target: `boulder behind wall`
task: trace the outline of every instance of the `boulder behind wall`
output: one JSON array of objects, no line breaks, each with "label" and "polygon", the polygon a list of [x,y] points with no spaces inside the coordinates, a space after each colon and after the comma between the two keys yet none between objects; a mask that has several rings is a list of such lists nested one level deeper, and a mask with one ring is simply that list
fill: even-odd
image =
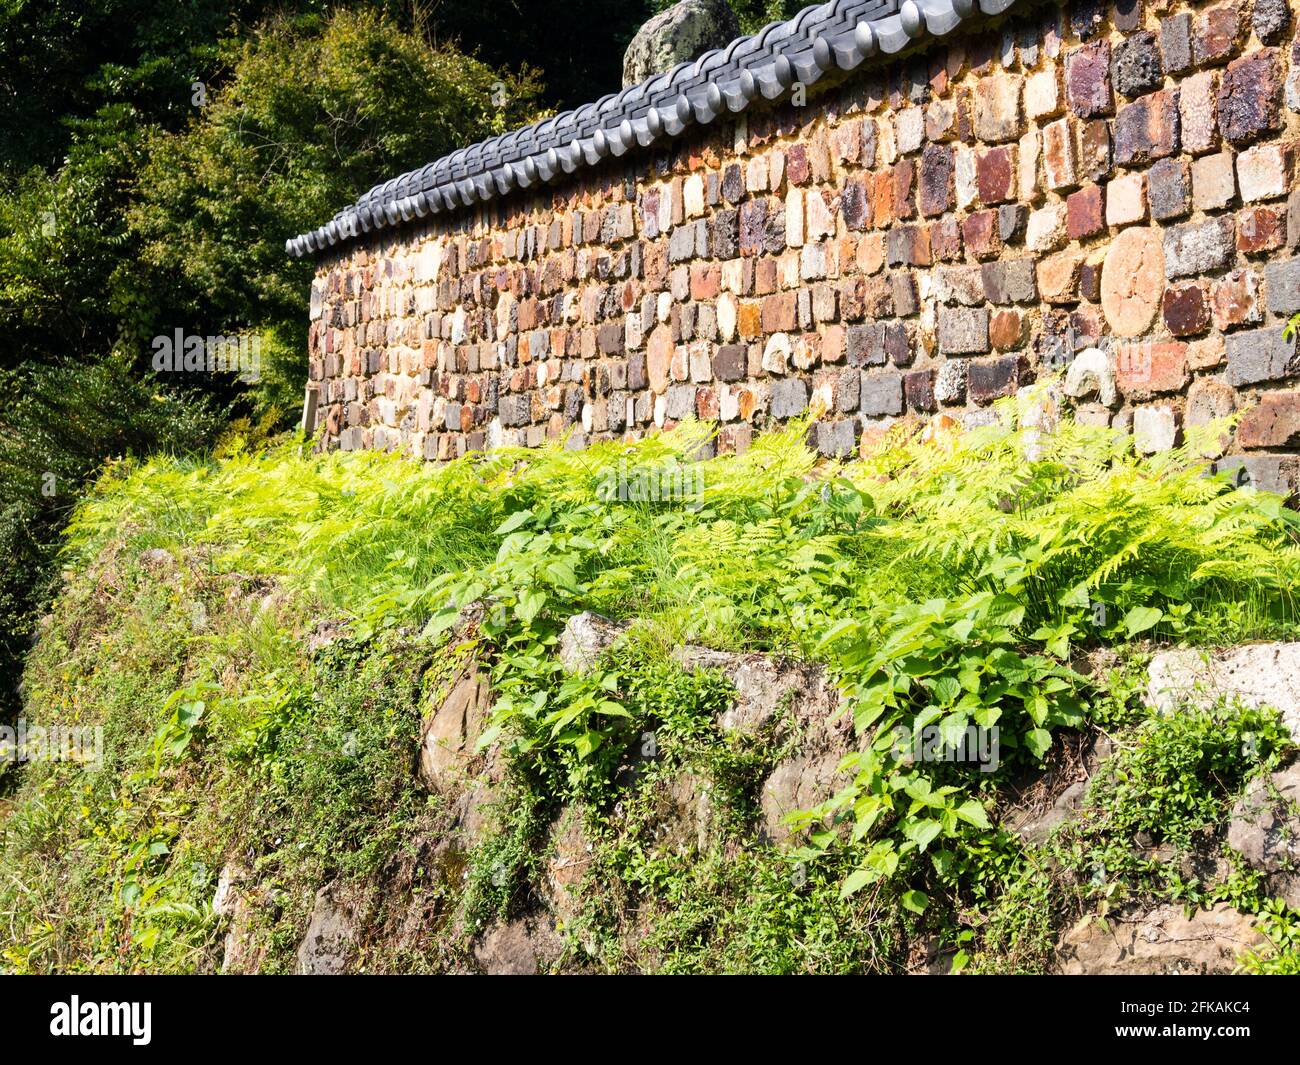
[{"label": "boulder behind wall", "polygon": [[1182,906],[1166,905],[1141,914],[1108,917],[1104,923],[1095,916],[1085,918],[1063,936],[1057,948],[1058,969],[1066,975],[1192,975],[1231,974],[1237,966],[1240,953],[1266,943],[1264,937],[1253,929],[1253,919],[1223,902],[1208,910],[1200,910],[1185,918]]},{"label": "boulder behind wall", "polygon": [[1257,777],[1234,807],[1227,837],[1229,845],[1242,854],[1248,865],[1264,874],[1265,886],[1269,894],[1281,898],[1292,908],[1300,908],[1300,759],[1269,777]]},{"label": "boulder behind wall", "polygon": [[1220,698],[1234,697],[1251,706],[1271,706],[1279,711],[1293,738],[1300,740],[1300,642],[1274,642],[1238,646],[1220,651],[1181,648],[1154,655],[1149,667],[1146,701],[1150,707],[1162,713],[1172,712],[1180,704],[1188,703],[1205,708]]},{"label": "boulder behind wall", "polygon": [[625,54],[623,69],[623,88],[638,84],[657,74],[668,71],[679,64],[696,59],[706,51],[725,47],[741,34],[736,16],[725,0],[682,0],[645,23],[633,38]]}]

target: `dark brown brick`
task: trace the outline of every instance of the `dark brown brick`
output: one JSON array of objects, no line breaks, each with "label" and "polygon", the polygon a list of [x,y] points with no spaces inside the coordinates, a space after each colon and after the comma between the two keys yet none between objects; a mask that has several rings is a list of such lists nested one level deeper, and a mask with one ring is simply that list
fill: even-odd
[{"label": "dark brown brick", "polygon": [[937,409],[934,388],[934,370],[923,370],[907,373],[904,377],[903,382],[905,403],[908,409],[924,412],[931,412]]},{"label": "dark brown brick", "polygon": [[1178,337],[1192,336],[1204,332],[1210,324],[1210,309],[1204,282],[1194,281],[1169,286],[1164,293],[1162,309],[1163,319],[1171,334]]},{"label": "dark brown brick", "polygon": [[920,162],[919,203],[920,213],[926,217],[939,216],[952,209],[955,203],[955,187],[954,183],[955,153],[952,147],[939,144],[929,144],[924,151]]},{"label": "dark brown brick", "polygon": [[1018,388],[1023,367],[1023,356],[1009,355],[970,360],[967,382],[969,398],[977,404],[985,404],[1014,394]]},{"label": "dark brown brick", "polygon": [[1115,119],[1115,161],[1122,166],[1145,162],[1170,155],[1179,149],[1179,126],[1178,95],[1176,91],[1159,91],[1137,100],[1120,109]]}]

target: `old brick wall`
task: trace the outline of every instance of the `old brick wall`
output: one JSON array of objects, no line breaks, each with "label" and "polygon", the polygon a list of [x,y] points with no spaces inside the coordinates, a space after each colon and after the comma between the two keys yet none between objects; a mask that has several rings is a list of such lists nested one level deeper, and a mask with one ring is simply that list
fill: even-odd
[{"label": "old brick wall", "polygon": [[691,415],[720,422],[719,448],[745,448],[756,428],[818,406],[814,440],[825,453],[847,454],[897,419],[945,412],[970,424],[991,418],[989,404],[1044,374],[1067,370],[1063,393],[1080,418],[1131,428],[1142,451],[1173,447],[1185,426],[1248,407],[1224,459],[1264,486],[1295,489],[1300,428],[1300,364],[1282,326],[1300,307],[1300,200],[1292,193],[1300,92],[1294,21],[1284,0],[1126,0],[1019,7],[976,33],[933,42],[921,53],[869,68],[796,106],[754,112],[532,193],[356,242],[320,259],[312,293],[310,370],[327,447],[397,449],[435,460],[498,444],[535,445],[573,430],[575,442],[644,433]]}]

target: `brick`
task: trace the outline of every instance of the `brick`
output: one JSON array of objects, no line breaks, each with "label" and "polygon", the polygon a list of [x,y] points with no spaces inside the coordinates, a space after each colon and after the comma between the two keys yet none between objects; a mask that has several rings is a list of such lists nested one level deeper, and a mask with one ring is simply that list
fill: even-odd
[{"label": "brick", "polygon": [[1244,324],[1257,324],[1262,318],[1262,309],[1260,305],[1258,276],[1253,270],[1240,269],[1231,272],[1212,282],[1210,286],[1210,304],[1213,323],[1216,329],[1226,331]]},{"label": "brick", "polygon": [[860,409],[862,414],[869,417],[901,414],[903,410],[903,374],[892,371],[863,372],[860,388]]},{"label": "brick", "polygon": [[1284,261],[1271,263],[1265,269],[1265,279],[1268,309],[1276,314],[1290,315],[1300,310],[1300,257]]},{"label": "brick", "polygon": [[1110,125],[1104,118],[1082,124],[1079,140],[1079,166],[1081,173],[1095,181],[1100,181],[1109,175],[1112,169],[1112,143]]},{"label": "brick", "polygon": [[1256,254],[1278,249],[1285,244],[1287,233],[1287,209],[1281,205],[1260,205],[1241,211],[1238,216],[1237,233],[1237,249],[1246,254]]},{"label": "brick", "polygon": [[1242,448],[1253,449],[1294,446],[1300,442],[1300,392],[1293,391],[1265,392],[1257,405],[1247,410],[1240,419],[1237,430],[1237,442]]},{"label": "brick", "polygon": [[1241,24],[1234,2],[1226,4],[1205,11],[1195,19],[1193,31],[1193,53],[1196,63],[1201,66],[1224,63],[1238,51]]},{"label": "brick", "polygon": [[1244,203],[1279,198],[1286,195],[1290,188],[1292,154],[1289,147],[1277,144],[1267,144],[1246,149],[1239,153],[1236,160],[1237,180],[1241,198]]},{"label": "brick", "polygon": [[1252,16],[1252,25],[1255,33],[1261,41],[1267,44],[1277,44],[1282,40],[1291,21],[1288,0],[1255,0]]},{"label": "brick", "polygon": [[1227,456],[1215,464],[1216,472],[1227,474],[1236,486],[1277,493],[1289,500],[1294,497],[1300,477],[1300,459],[1293,455],[1251,454],[1247,455]]},{"label": "brick", "polygon": [[906,155],[918,151],[925,142],[925,113],[921,107],[913,106],[898,112],[896,118],[896,132],[897,148],[900,153]]},{"label": "brick", "polygon": [[934,295],[939,302],[952,305],[977,306],[985,302],[982,272],[980,266],[962,265],[940,269],[935,275]]},{"label": "brick", "polygon": [[975,161],[973,151],[965,146],[959,146],[956,150],[956,162],[954,176],[957,207],[963,209],[974,203],[977,193]]},{"label": "brick", "polygon": [[1140,454],[1151,454],[1170,450],[1177,445],[1179,429],[1179,415],[1175,407],[1165,404],[1140,407],[1133,412],[1133,425],[1134,447]]},{"label": "brick", "polygon": [[941,404],[950,405],[965,403],[968,368],[968,360],[960,359],[945,360],[937,369],[934,385],[936,400]]},{"label": "brick", "polygon": [[858,409],[860,393],[861,371],[854,369],[842,370],[837,379],[835,391],[836,401],[835,408],[840,413],[851,413]]},{"label": "brick", "polygon": [[1101,282],[1101,301],[1104,315],[1117,336],[1138,336],[1149,327],[1159,309],[1164,289],[1164,274],[1167,266],[1158,232],[1147,228],[1133,227],[1123,231],[1112,243],[1104,261]]},{"label": "brick", "polygon": [[1276,49],[1265,48],[1231,62],[1222,78],[1216,98],[1218,125],[1224,138],[1235,145],[1248,143],[1267,133],[1281,130],[1282,81]]},{"label": "brick", "polygon": [[795,417],[807,408],[809,396],[808,384],[798,376],[774,381],[771,386],[770,410],[772,417],[780,419]]},{"label": "brick", "polygon": [[1224,340],[1222,336],[1213,335],[1206,338],[1193,341],[1188,344],[1187,357],[1188,368],[1193,371],[1218,368],[1223,364],[1225,353]]},{"label": "brick", "polygon": [[936,99],[927,106],[925,114],[925,130],[927,139],[933,142],[943,142],[953,140],[958,134],[958,115],[956,102],[952,100]]},{"label": "brick", "polygon": [[967,389],[970,399],[975,403],[984,404],[1013,395],[1019,386],[1023,363],[1022,356],[1015,355],[970,360],[967,373]]},{"label": "brick", "polygon": [[1197,210],[1208,211],[1219,210],[1231,204],[1236,194],[1234,159],[1230,151],[1195,159],[1192,164],[1193,203]]},{"label": "brick", "polygon": [[1153,164],[1148,175],[1148,198],[1151,217],[1156,220],[1164,221],[1181,217],[1189,213],[1191,201],[1191,180],[1189,164],[1183,160],[1173,159],[1164,159]]},{"label": "brick", "polygon": [[896,226],[890,230],[887,236],[886,258],[889,266],[929,266],[931,262],[928,229],[922,226]]},{"label": "brick", "polygon": [[742,344],[727,344],[719,347],[712,360],[712,370],[714,378],[726,382],[732,382],[744,379],[747,375],[747,346]]},{"label": "brick", "polygon": [[985,297],[989,302],[999,305],[1015,303],[1032,303],[1038,299],[1035,261],[1029,258],[1016,259],[1003,259],[997,262],[984,264],[981,268]]},{"label": "brick", "polygon": [[1003,203],[1015,198],[1015,183],[1016,171],[1014,147],[999,147],[976,152],[976,182],[980,201],[987,205]]},{"label": "brick", "polygon": [[934,370],[923,370],[909,373],[904,376],[903,383],[905,404],[908,409],[925,412],[932,412],[938,408],[934,392]]},{"label": "brick", "polygon": [[1007,245],[1020,240],[1023,236],[1027,224],[1028,212],[1026,208],[1019,204],[1008,204],[998,207],[998,233],[1003,244]]},{"label": "brick", "polygon": [[1293,375],[1297,369],[1295,338],[1285,339],[1283,325],[1230,334],[1225,340],[1228,383],[1236,387],[1280,379]]},{"label": "brick", "polygon": [[1084,256],[1082,252],[1067,250],[1044,258],[1037,265],[1037,283],[1040,299],[1052,304],[1065,304],[1077,302],[1079,278]]},{"label": "brick", "polygon": [[820,454],[827,457],[850,457],[856,449],[856,438],[857,422],[852,419],[843,419],[835,422],[819,422],[816,426],[816,445]]},{"label": "brick", "polygon": [[1215,150],[1220,142],[1217,109],[1218,73],[1206,71],[1183,81],[1179,88],[1180,132],[1183,149],[1197,156]]},{"label": "brick", "polygon": [[1032,252],[1048,252],[1056,249],[1065,241],[1067,234],[1067,222],[1068,212],[1065,204],[1057,203],[1031,213],[1027,223],[1026,236],[1026,245]]},{"label": "brick", "polygon": [[1113,5],[1114,19],[1114,28],[1122,33],[1126,33],[1138,29],[1142,23],[1143,17],[1143,0],[1115,0]]},{"label": "brick", "polygon": [[1143,31],[1130,34],[1115,46],[1113,53],[1112,77],[1115,90],[1125,97],[1133,98],[1158,88],[1163,78],[1163,71],[1160,49],[1155,32]]},{"label": "brick", "polygon": [[962,230],[960,221],[955,218],[947,218],[938,221],[931,226],[931,247],[934,260],[940,262],[948,262],[960,259],[962,255]]},{"label": "brick", "polygon": [[872,221],[871,197],[862,181],[854,179],[846,182],[841,193],[841,213],[847,228],[853,231],[862,231],[869,227]]},{"label": "brick", "polygon": [[1018,139],[1024,132],[1024,121],[1022,105],[1023,77],[1006,74],[1000,74],[980,79],[975,86],[973,98],[973,124],[975,136],[985,143],[1004,143]]},{"label": "brick", "polygon": [[1095,185],[1089,185],[1067,197],[1067,235],[1070,240],[1083,240],[1096,235],[1106,229],[1104,198],[1102,187]]},{"label": "brick", "polygon": [[993,313],[990,322],[990,341],[994,350],[1005,351],[1018,347],[1022,342],[1024,334],[1024,319],[1017,310],[999,310]]},{"label": "brick", "polygon": [[944,354],[965,355],[983,353],[989,351],[989,312],[986,308],[940,307],[937,313],[937,335],[939,351]]},{"label": "brick", "polygon": [[1133,398],[1145,398],[1155,394],[1181,391],[1187,385],[1186,344],[1179,342],[1154,343],[1150,342],[1129,342],[1115,345],[1115,365],[1116,383],[1124,395]]},{"label": "brick", "polygon": [[1192,55],[1191,34],[1192,16],[1186,13],[1163,17],[1160,22],[1160,47],[1163,69],[1170,74],[1180,74],[1191,68],[1193,59]]},{"label": "brick", "polygon": [[1042,132],[1042,158],[1045,181],[1048,189],[1057,190],[1072,187],[1077,184],[1077,179],[1072,132],[1069,118],[1063,118],[1047,125]]},{"label": "brick", "polygon": [[1147,182],[1145,174],[1138,173],[1125,175],[1113,179],[1107,187],[1106,206],[1106,223],[1110,226],[1121,226],[1145,220],[1147,216]]},{"label": "brick", "polygon": [[998,256],[1002,250],[1002,245],[998,223],[998,212],[994,210],[986,210],[972,213],[962,220],[962,236],[965,247],[976,259],[983,260]]},{"label": "brick", "polygon": [[1113,102],[1110,77],[1111,55],[1109,42],[1099,41],[1070,50],[1066,57],[1066,95],[1069,109],[1082,118],[1093,118],[1113,113]]},{"label": "brick", "polygon": [[1060,80],[1060,68],[1055,65],[1029,76],[1026,80],[1024,90],[1024,104],[1027,115],[1032,120],[1057,117],[1061,112],[1063,104]]},{"label": "brick", "polygon": [[1103,31],[1105,22],[1104,4],[1099,0],[1077,0],[1070,7],[1070,27],[1079,39],[1085,41],[1092,39]]},{"label": "brick", "polygon": [[878,321],[865,324],[849,326],[846,333],[846,345],[847,363],[854,368],[869,365],[883,365],[886,360],[883,327]]},{"label": "brick", "polygon": [[1116,164],[1126,166],[1168,156],[1178,150],[1180,141],[1179,95],[1177,91],[1159,91],[1140,98],[1120,109],[1115,119],[1114,150]]},{"label": "brick", "polygon": [[[1234,411],[1236,398],[1234,391],[1222,382],[1209,377],[1194,381],[1188,391],[1185,422],[1189,428],[1199,427],[1228,416]],[[1223,453],[1231,439],[1226,434],[1219,438],[1218,444],[1202,454],[1212,458]]]},{"label": "brick", "polygon": [[1204,332],[1210,324],[1210,305],[1206,285],[1201,280],[1172,285],[1165,290],[1162,306],[1162,317],[1166,327],[1174,337],[1193,336]]},{"label": "brick", "polygon": [[927,217],[941,215],[955,206],[955,151],[949,146],[931,144],[925,148],[921,158],[918,203],[921,215]]},{"label": "brick", "polygon": [[1209,273],[1230,265],[1235,255],[1235,220],[1231,217],[1219,217],[1172,227],[1164,231],[1164,255],[1166,276],[1170,279]]}]

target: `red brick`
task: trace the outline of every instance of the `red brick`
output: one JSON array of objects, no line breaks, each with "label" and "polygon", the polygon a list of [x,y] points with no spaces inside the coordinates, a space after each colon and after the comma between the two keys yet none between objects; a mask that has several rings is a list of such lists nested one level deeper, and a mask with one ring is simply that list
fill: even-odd
[{"label": "red brick", "polygon": [[971,213],[963,220],[962,227],[963,240],[966,248],[976,259],[983,260],[995,258],[1002,252],[1002,242],[1000,238],[996,209]]},{"label": "red brick", "polygon": [[1248,410],[1242,415],[1237,432],[1237,441],[1243,448],[1290,447],[1300,443],[1300,391],[1263,393],[1258,405]]},{"label": "red brick", "polygon": [[1014,197],[1016,171],[1015,160],[1015,148],[999,147],[976,153],[976,179],[979,198],[986,206],[1011,201]]},{"label": "red brick", "polygon": [[1282,206],[1258,206],[1241,211],[1238,216],[1237,245],[1239,251],[1249,254],[1278,249],[1286,242],[1286,230],[1287,209]]},{"label": "red brick", "polygon": [[1156,343],[1150,342],[1126,342],[1116,346],[1116,381],[1125,396],[1140,398],[1156,393],[1180,391],[1187,384],[1186,344],[1179,342]]},{"label": "red brick", "polygon": [[1106,228],[1104,218],[1104,196],[1102,188],[1096,185],[1091,185],[1070,195],[1067,199],[1067,233],[1070,240],[1083,240],[1100,233]]}]

